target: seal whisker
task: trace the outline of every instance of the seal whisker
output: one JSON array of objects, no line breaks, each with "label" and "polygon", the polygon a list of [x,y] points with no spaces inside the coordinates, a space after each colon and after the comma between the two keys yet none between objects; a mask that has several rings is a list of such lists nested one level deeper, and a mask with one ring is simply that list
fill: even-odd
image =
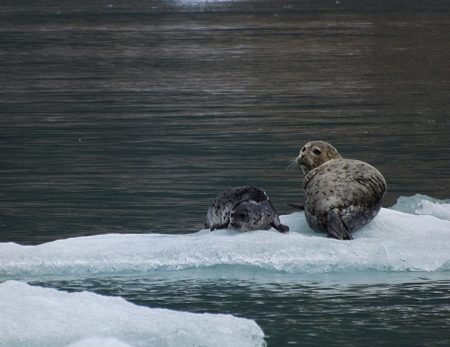
[{"label": "seal whisker", "polygon": [[290,161],[287,167],[287,170],[290,171],[300,170],[301,169],[299,165],[295,159],[294,159]]}]

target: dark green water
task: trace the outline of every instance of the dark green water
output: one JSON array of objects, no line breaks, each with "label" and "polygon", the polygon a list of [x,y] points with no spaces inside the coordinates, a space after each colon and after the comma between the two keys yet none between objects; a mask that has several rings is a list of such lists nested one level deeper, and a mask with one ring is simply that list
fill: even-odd
[{"label": "dark green water", "polygon": [[[310,140],[322,139],[333,143],[344,156],[367,161],[377,167],[386,177],[389,192],[384,205],[391,206],[399,196],[421,193],[441,199],[450,198],[450,48],[450,1],[399,1],[358,2],[345,1],[124,1],[6,1],[0,2],[0,241],[33,244],[75,236],[114,232],[131,233],[184,233],[200,230],[209,201],[225,187],[252,184],[265,188],[281,215],[293,211],[287,204],[300,200],[301,176],[285,170],[301,146]],[[269,346],[304,345],[418,345],[449,345],[449,276],[445,275],[417,280],[415,274],[397,281],[392,277],[355,284],[318,278],[304,283],[283,279],[256,283],[247,279],[158,278],[123,278],[44,280],[35,282],[64,289],[87,290],[119,296],[140,304],[199,312],[226,312],[256,320],[266,333]]]},{"label": "dark green water", "polygon": [[285,170],[304,143],[315,138],[331,142],[346,156],[368,161],[380,169],[388,180],[389,194],[386,204],[391,205],[398,196],[421,193],[445,199],[450,195],[449,106],[450,52],[448,48],[450,5],[390,7],[386,5],[365,10],[351,5],[327,3],[310,11],[308,4],[278,1],[189,3],[164,1],[143,3],[59,1],[4,1],[0,15],[1,73],[0,114],[1,167],[0,178],[2,240],[33,243],[76,235],[101,233],[113,231],[179,233],[198,230],[210,200],[225,187],[247,184],[259,185],[266,189],[280,212],[291,212],[286,203],[298,200],[301,190],[301,179]]}]

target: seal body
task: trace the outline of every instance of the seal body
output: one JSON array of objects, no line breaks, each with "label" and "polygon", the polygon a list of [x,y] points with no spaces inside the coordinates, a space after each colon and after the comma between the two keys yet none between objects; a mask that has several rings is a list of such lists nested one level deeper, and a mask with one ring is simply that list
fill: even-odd
[{"label": "seal body", "polygon": [[382,201],[386,191],[386,183],[384,177],[376,168],[362,161],[342,158],[334,147],[322,141],[317,141],[306,144],[301,150],[297,161],[302,168],[305,174],[304,186],[305,190],[304,204],[305,216],[310,227],[316,231],[328,233],[332,237],[339,239],[352,239],[351,233],[368,224],[378,213],[382,205]]},{"label": "seal body", "polygon": [[281,232],[286,232],[290,229],[281,223],[277,214],[269,198],[265,192],[257,187],[248,186],[234,188],[228,189],[218,195],[211,203],[208,209],[205,220],[205,227],[211,230],[226,228],[231,228],[242,231],[263,230],[267,230],[272,227]]}]

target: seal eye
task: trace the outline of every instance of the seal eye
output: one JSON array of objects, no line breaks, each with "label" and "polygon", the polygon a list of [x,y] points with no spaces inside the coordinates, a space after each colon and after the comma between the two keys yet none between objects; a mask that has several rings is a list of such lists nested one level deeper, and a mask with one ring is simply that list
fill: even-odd
[{"label": "seal eye", "polygon": [[305,152],[306,148],[307,147],[303,147],[301,151],[301,152]]},{"label": "seal eye", "polygon": [[314,154],[316,155],[320,155],[321,154],[321,150],[319,148],[315,148],[313,151]]},{"label": "seal eye", "polygon": [[247,217],[246,216],[246,214],[242,213],[241,212],[238,216],[241,218]]}]

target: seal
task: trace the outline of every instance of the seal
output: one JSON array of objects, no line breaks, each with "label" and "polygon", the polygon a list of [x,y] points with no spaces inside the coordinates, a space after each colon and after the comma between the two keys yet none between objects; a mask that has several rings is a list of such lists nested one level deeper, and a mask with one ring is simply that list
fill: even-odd
[{"label": "seal", "polygon": [[382,201],[387,189],[386,182],[382,174],[374,167],[362,161],[349,159],[344,159],[332,145],[323,141],[312,141],[302,147],[295,161],[304,173],[304,187],[305,191],[304,202],[305,217],[310,227],[315,231],[328,233],[329,236],[341,240],[352,239],[351,233],[368,224],[378,213],[382,205]]},{"label": "seal", "polygon": [[267,230],[272,227],[282,233],[289,232],[289,227],[282,224],[270,200],[265,191],[253,186],[242,186],[228,189],[218,195],[211,203],[208,209],[205,220],[205,228],[209,228],[212,231],[216,229],[230,228],[242,231]]}]

